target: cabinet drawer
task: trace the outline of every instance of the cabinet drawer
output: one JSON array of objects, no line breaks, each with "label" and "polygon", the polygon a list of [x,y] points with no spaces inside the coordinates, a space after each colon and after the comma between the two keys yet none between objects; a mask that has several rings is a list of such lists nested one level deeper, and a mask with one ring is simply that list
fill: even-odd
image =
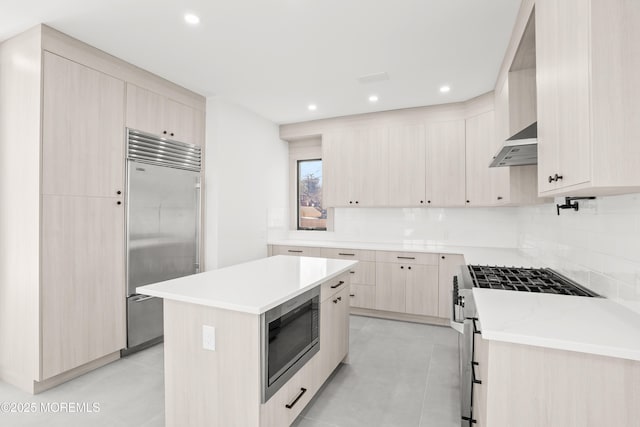
[{"label": "cabinet drawer", "polygon": [[323,248],[321,248],[321,256],[326,258],[349,259],[357,260],[362,261],[375,261],[375,251],[354,249]]},{"label": "cabinet drawer", "polygon": [[352,307],[370,309],[375,309],[375,293],[376,289],[374,286],[351,284],[350,289],[350,306]]},{"label": "cabinet drawer", "polygon": [[264,404],[260,406],[260,427],[281,427],[291,425],[315,394],[321,385],[320,378],[316,373],[320,360],[318,353],[313,358],[306,363],[285,385]]},{"label": "cabinet drawer", "polygon": [[404,252],[376,251],[376,262],[383,262],[407,264],[437,265],[438,265],[438,254],[424,253]]},{"label": "cabinet drawer", "polygon": [[288,255],[299,256],[320,257],[320,248],[313,247],[291,246],[286,246],[274,245],[272,248],[272,255]]},{"label": "cabinet drawer", "polygon": [[337,277],[322,283],[321,287],[320,302],[324,301],[330,297],[346,288],[348,288],[350,284],[350,273],[347,272]]}]

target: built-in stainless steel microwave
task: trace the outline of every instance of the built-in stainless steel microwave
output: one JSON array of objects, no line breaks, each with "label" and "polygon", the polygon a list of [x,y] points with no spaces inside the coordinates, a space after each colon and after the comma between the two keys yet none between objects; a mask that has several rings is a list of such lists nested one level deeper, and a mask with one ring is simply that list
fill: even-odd
[{"label": "built-in stainless steel microwave", "polygon": [[266,402],[274,394],[308,361],[319,351],[320,345],[319,337],[320,321],[319,303],[320,287],[318,286],[272,309],[261,315],[261,353],[262,403]]}]

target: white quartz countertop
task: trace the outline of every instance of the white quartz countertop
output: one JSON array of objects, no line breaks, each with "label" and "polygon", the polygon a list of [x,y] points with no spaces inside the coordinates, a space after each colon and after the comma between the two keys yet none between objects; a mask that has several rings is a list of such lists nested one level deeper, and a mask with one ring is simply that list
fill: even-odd
[{"label": "white quartz countertop", "polygon": [[278,305],[350,269],[357,261],[304,257],[274,256],[211,271],[136,288],[137,293],[178,301],[254,314],[261,314]]},{"label": "white quartz countertop", "polygon": [[640,315],[610,299],[533,293],[473,288],[473,294],[478,314],[483,338],[492,340],[594,354],[640,361]]},{"label": "white quartz countertop", "polygon": [[327,240],[319,241],[290,240],[275,240],[268,243],[274,245],[330,248],[390,251],[419,252],[445,254],[459,254],[464,255],[467,264],[497,265],[533,267],[540,266],[536,259],[527,256],[518,249],[512,248],[479,247],[469,246],[449,246],[434,244],[412,242],[396,243],[358,242],[332,241]]}]

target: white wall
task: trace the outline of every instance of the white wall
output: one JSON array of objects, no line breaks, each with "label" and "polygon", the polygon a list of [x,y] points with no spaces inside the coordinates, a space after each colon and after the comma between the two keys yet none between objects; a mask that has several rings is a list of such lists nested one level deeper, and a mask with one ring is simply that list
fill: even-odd
[{"label": "white wall", "polygon": [[288,191],[288,144],[279,139],[279,130],[277,125],[246,109],[217,97],[207,98],[206,177],[205,183],[206,199],[205,238],[205,269],[210,270],[267,256],[267,239],[268,217],[273,218],[275,214],[268,215],[268,211],[282,215],[278,220],[287,223]]},{"label": "white wall", "polygon": [[[580,208],[579,212],[564,210],[559,217],[553,204],[520,208],[518,214],[520,244],[528,253],[541,259],[543,263],[563,273],[600,294],[620,302],[640,313],[640,193],[621,196],[603,197],[588,201],[579,201]],[[563,198],[556,201],[562,204]]]},{"label": "white wall", "polygon": [[[387,208],[340,208],[335,210],[334,232],[293,231],[288,233],[288,239],[313,240],[333,240],[359,242],[382,242],[416,244],[436,244],[456,246],[518,247],[518,212],[516,208]],[[274,241],[276,236],[270,236]]]}]

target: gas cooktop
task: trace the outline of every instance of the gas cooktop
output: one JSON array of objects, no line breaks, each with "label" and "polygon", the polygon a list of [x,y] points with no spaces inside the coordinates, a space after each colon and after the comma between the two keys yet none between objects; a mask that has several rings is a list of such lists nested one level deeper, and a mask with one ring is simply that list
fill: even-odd
[{"label": "gas cooktop", "polygon": [[595,297],[599,296],[556,272],[550,269],[525,268],[489,266],[469,265],[468,268],[474,287],[483,288],[520,291],[578,296]]}]

